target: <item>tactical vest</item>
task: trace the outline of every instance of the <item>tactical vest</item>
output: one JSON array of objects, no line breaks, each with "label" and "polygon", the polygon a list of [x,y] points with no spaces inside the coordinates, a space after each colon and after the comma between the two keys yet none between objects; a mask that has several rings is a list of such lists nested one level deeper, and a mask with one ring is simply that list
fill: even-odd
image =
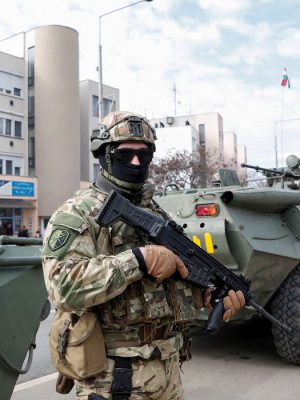
[{"label": "tactical vest", "polygon": [[[167,358],[182,347],[182,337],[188,339],[187,331],[192,321],[196,319],[198,309],[202,306],[200,290],[193,288],[183,281],[170,278],[158,285],[151,277],[144,276],[143,278],[132,283],[119,295],[104,303],[92,308],[97,315],[102,328],[107,354],[128,357],[140,356],[146,358],[151,357],[154,350],[158,348],[162,359]],[[53,225],[66,226],[72,229],[74,235],[80,235],[88,229],[94,246],[87,249],[89,257],[118,255],[123,252],[150,243],[133,228],[121,222],[116,223],[110,228],[100,227],[95,220],[96,214],[106,198],[106,194],[93,185],[89,188],[78,192],[76,196],[65,203],[53,217]],[[59,248],[53,253],[47,244],[43,255],[59,258],[64,248]],[[150,212],[158,212],[153,206],[150,198],[139,203]],[[72,204],[76,204],[77,214],[72,216]],[[81,215],[88,215],[88,221],[81,219]],[[84,250],[85,243],[83,239],[80,245]],[[70,252],[73,245],[71,241]]]},{"label": "tactical vest", "polygon": [[[107,348],[112,348],[138,346],[149,344],[155,340],[159,340],[171,338],[178,332],[186,331],[187,326],[197,317],[197,310],[195,306],[195,297],[192,289],[190,285],[180,280],[167,279],[163,283],[158,285],[151,277],[146,277],[139,281],[133,283],[120,295],[108,302],[98,306],[99,313],[98,314],[102,328]],[[122,222],[118,222],[109,230],[112,253],[112,255],[116,255],[126,250],[142,246],[150,243],[132,228]],[[148,208],[148,211],[154,211]]]}]

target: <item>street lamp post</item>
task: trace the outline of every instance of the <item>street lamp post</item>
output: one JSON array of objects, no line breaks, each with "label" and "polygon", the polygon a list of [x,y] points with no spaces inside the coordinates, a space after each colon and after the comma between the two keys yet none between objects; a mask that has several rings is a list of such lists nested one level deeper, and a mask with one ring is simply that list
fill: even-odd
[{"label": "street lamp post", "polygon": [[99,16],[99,65],[98,69],[99,75],[98,99],[99,115],[99,119],[100,121],[103,115],[103,82],[102,61],[102,52],[101,31],[101,20],[103,17],[111,14],[124,9],[135,5],[144,2],[150,2],[154,0],[140,0],[135,2],[113,10],[103,14]]}]

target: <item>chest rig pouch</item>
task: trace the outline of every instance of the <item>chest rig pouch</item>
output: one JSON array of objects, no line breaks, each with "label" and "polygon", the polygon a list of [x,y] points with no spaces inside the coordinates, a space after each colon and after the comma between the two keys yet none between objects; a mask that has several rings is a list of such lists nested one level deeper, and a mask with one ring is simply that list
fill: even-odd
[{"label": "chest rig pouch", "polygon": [[57,310],[51,328],[49,338],[49,345],[52,361],[56,369],[61,373],[69,378],[80,380],[88,378],[96,375],[103,371],[107,366],[107,361],[105,351],[104,341],[101,328],[96,315],[91,312],[85,313],[81,316],[71,313]]}]

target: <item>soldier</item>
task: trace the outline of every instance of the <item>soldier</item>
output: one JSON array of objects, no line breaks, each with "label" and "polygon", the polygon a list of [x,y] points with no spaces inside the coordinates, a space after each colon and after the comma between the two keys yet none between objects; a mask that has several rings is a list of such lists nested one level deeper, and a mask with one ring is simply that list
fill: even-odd
[{"label": "soldier", "polygon": [[[202,292],[181,280],[173,280],[172,275],[177,271],[184,279],[188,274],[187,268],[177,256],[166,248],[146,242],[144,237],[129,226],[120,221],[109,228],[99,227],[94,218],[109,192],[114,189],[137,205],[155,213],[161,213],[157,205],[152,202],[153,190],[145,185],[149,166],[155,150],[155,130],[146,119],[139,115],[127,112],[112,112],[103,119],[98,131],[91,137],[91,150],[94,156],[99,159],[101,170],[95,182],[87,189],[79,191],[74,198],[67,200],[53,215],[46,230],[43,253],[44,275],[50,298],[58,310],[70,312],[78,317],[90,311],[95,313],[102,329],[107,359],[107,366],[95,376],[76,380],[77,398],[81,400],[92,399],[135,400],[146,399],[181,400],[183,395],[179,365],[190,358],[190,346],[189,329],[203,303],[209,304],[210,291]],[[243,293],[231,291],[224,301],[225,309],[224,320],[228,319],[245,304]]]},{"label": "soldier", "polygon": [[29,232],[26,226],[24,225],[21,227],[20,228],[18,232],[18,237],[29,237]]}]

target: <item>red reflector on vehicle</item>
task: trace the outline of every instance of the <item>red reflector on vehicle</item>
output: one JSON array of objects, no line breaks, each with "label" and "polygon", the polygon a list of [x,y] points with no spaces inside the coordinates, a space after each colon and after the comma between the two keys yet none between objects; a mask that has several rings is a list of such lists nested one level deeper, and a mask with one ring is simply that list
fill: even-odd
[{"label": "red reflector on vehicle", "polygon": [[218,214],[218,206],[215,204],[206,204],[202,205],[197,204],[195,208],[196,215],[200,217],[211,216],[217,216]]}]

